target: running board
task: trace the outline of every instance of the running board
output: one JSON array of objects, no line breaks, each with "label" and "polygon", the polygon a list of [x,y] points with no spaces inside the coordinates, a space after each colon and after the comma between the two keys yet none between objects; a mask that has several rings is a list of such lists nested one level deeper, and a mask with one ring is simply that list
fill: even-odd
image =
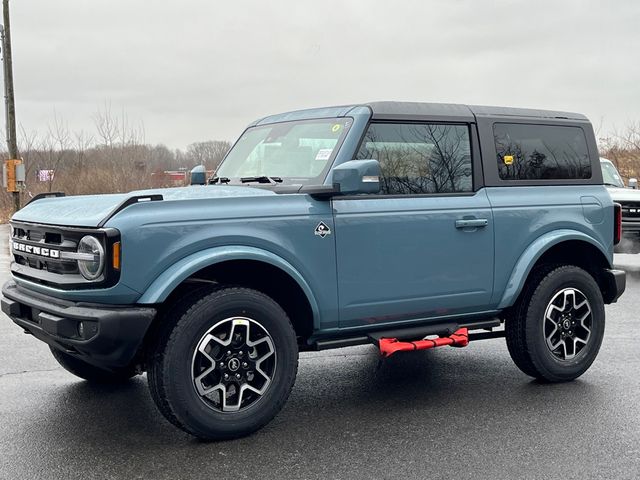
[{"label": "running board", "polygon": [[469,333],[469,341],[494,338],[504,337],[504,331],[493,331],[493,329],[502,325],[499,319],[484,320],[486,321],[467,323],[449,323],[430,325],[426,325],[415,327],[409,327],[371,332],[365,335],[343,338],[326,339],[318,340],[307,347],[305,350],[315,350],[319,351],[374,343],[377,347],[381,338],[395,338],[399,340],[423,339],[429,335],[449,336],[461,328],[466,328],[469,330],[486,330],[485,332]]},{"label": "running board", "polygon": [[448,336],[441,336],[431,339],[426,338],[414,341],[401,341],[396,338],[380,338],[378,344],[382,357],[388,357],[397,352],[423,350],[444,346],[465,347],[469,344],[468,328],[460,328]]},{"label": "running board", "polygon": [[469,333],[468,327],[463,327],[458,329],[453,333],[449,335],[440,335],[434,338],[422,338],[418,340],[410,341],[404,341],[394,337],[390,338],[384,337],[378,339],[378,347],[383,357],[388,357],[397,352],[406,351],[424,350],[442,346],[465,347],[472,341],[504,337],[505,333],[504,330]]}]

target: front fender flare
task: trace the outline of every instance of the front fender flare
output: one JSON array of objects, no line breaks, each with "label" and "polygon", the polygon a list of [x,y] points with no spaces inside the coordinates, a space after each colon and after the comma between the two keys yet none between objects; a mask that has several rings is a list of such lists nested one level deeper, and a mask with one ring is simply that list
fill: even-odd
[{"label": "front fender flare", "polygon": [[607,252],[603,249],[602,245],[590,236],[577,230],[567,229],[560,229],[544,234],[531,243],[518,260],[511,274],[503,295],[497,308],[502,309],[512,306],[522,290],[525,282],[531,270],[540,257],[553,246],[565,241],[574,240],[583,241],[590,244],[595,247],[608,259]]},{"label": "front fender flare", "polygon": [[206,249],[183,258],[169,267],[151,283],[137,302],[139,304],[155,304],[163,302],[179,284],[198,271],[206,267],[230,260],[254,260],[270,264],[286,272],[296,281],[305,294],[312,310],[315,325],[319,325],[319,308],[312,290],[300,272],[284,259],[273,253],[259,248],[244,246],[225,246]]}]

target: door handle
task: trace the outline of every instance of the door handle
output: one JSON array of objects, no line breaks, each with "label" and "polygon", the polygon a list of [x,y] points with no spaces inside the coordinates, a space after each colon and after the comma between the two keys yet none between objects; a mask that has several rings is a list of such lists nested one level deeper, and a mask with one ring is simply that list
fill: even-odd
[{"label": "door handle", "polygon": [[478,219],[463,219],[455,221],[455,227],[460,229],[467,228],[474,228],[485,227],[489,224],[487,219],[480,218]]}]

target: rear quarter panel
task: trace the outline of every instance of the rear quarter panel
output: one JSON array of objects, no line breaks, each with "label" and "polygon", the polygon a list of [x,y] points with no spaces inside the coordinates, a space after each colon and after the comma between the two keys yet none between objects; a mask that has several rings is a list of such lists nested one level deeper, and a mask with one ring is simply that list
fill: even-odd
[{"label": "rear quarter panel", "polygon": [[503,187],[487,187],[487,194],[493,210],[495,234],[495,287],[492,302],[497,307],[508,287],[515,268],[523,255],[530,255],[532,264],[522,274],[527,274],[536,259],[544,252],[527,252],[528,247],[544,236],[559,233],[549,242],[538,242],[545,250],[551,245],[570,239],[583,238],[599,248],[611,264],[613,259],[613,203],[605,187],[601,185],[592,185],[568,186]]}]

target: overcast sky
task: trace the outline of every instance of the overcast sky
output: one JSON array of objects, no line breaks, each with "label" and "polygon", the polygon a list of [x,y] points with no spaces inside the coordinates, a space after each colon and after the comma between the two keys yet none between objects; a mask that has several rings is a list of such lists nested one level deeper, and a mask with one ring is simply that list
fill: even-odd
[{"label": "overcast sky", "polygon": [[27,131],[45,131],[55,112],[73,129],[93,131],[92,116],[107,103],[115,112],[124,109],[132,122],[143,123],[147,142],[182,148],[191,142],[209,139],[235,139],[250,121],[267,114],[308,107],[380,100],[399,100],[466,103],[559,109],[582,112],[606,131],[640,119],[640,1],[539,1],[423,0],[419,1],[327,0],[228,1],[197,0],[12,0],[11,7],[17,118]]}]

